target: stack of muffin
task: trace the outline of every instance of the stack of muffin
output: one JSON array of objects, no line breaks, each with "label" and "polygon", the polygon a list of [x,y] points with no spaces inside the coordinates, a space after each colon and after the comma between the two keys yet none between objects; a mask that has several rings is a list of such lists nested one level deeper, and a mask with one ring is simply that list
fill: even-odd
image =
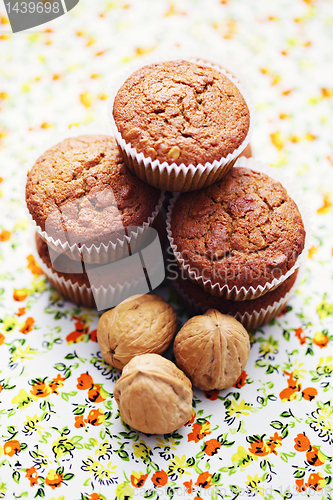
[{"label": "stack of muffin", "polygon": [[66,298],[80,305],[102,309],[115,305],[128,296],[128,291],[135,293],[142,290],[142,283],[146,284],[144,272],[137,278],[137,263],[128,257],[135,252],[147,227],[159,223],[159,212],[163,202],[164,196],[161,190],[147,185],[131,173],[125,165],[114,138],[110,136],[94,134],[65,139],[45,152],[35,163],[28,174],[26,186],[26,201],[31,219],[36,227],[36,256],[39,264],[53,286],[57,290]]},{"label": "stack of muffin", "polygon": [[[123,226],[152,224],[160,206],[161,190],[179,192],[170,203],[167,221],[168,236],[176,263],[173,279],[186,304],[196,313],[212,307],[235,316],[251,329],[269,320],[281,311],[289,297],[295,282],[301,254],[304,248],[305,230],[299,210],[282,185],[265,174],[253,169],[253,164],[244,158],[240,168],[233,165],[248,147],[253,124],[253,110],[248,94],[239,81],[222,68],[206,61],[192,60],[175,60],[149,64],[126,76],[109,100],[110,121],[119,150],[114,145],[113,138],[93,136],[67,140],[48,151],[35,164],[28,177],[26,194],[27,206],[42,239],[56,250],[67,251],[68,258],[73,259],[75,251],[82,258],[83,251],[98,258],[91,264],[99,264],[109,258],[108,249],[117,235],[120,220]],[[68,216],[65,227],[59,213],[63,204],[75,200],[75,208],[65,211]],[[51,216],[54,236],[51,242],[44,220]],[[88,199],[87,206],[76,208],[77,201],[83,196]],[[111,201],[119,207],[116,216],[118,225],[114,222],[115,212],[110,209]],[[113,201],[105,193],[110,185],[115,195]],[[92,219],[89,202],[99,209]],[[44,248],[39,253],[47,267],[53,271],[46,261]],[[86,235],[82,246],[82,231]]]}]

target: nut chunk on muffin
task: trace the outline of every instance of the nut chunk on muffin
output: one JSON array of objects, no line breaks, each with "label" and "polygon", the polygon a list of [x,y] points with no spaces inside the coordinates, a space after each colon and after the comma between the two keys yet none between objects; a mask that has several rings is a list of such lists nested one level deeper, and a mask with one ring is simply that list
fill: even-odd
[{"label": "nut chunk on muffin", "polygon": [[106,245],[124,235],[124,228],[128,227],[141,226],[151,216],[160,198],[160,190],[147,185],[133,175],[126,167],[113,137],[104,135],[83,135],[66,139],[49,149],[38,159],[29,172],[26,187],[26,200],[28,209],[40,232],[44,231],[55,240],[59,239],[64,244],[67,240],[72,244],[98,245],[102,243]]},{"label": "nut chunk on muffin", "polygon": [[[199,284],[205,287],[205,281],[210,288],[205,290],[217,295],[225,285],[230,289],[236,286],[236,290],[263,287],[277,279],[282,281],[295,264],[304,247],[305,239],[305,231],[301,215],[295,202],[291,199],[282,185],[265,174],[247,168],[235,167],[219,182],[197,193],[187,193],[180,195],[172,210],[170,234],[176,258],[193,280],[193,272]],[[267,286],[261,293],[268,292]]]},{"label": "nut chunk on muffin", "polygon": [[249,131],[250,113],[244,98],[235,84],[218,69],[202,63],[183,60],[176,60],[147,65],[133,73],[119,89],[114,101],[113,112],[115,123],[123,139],[145,157],[162,162],[190,165],[204,164],[225,158],[243,143]]}]

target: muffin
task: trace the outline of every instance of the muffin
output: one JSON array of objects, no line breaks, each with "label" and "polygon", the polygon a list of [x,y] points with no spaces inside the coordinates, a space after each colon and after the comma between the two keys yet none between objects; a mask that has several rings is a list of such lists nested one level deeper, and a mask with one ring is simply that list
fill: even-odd
[{"label": "muffin", "polygon": [[141,276],[137,276],[138,267],[136,262],[131,259],[126,260],[126,265],[121,266],[117,263],[110,263],[112,267],[97,265],[85,265],[79,261],[72,260],[65,254],[59,254],[48,247],[47,243],[36,233],[35,237],[36,251],[37,249],[36,259],[41,268],[53,287],[67,299],[79,305],[95,308],[99,310],[112,307],[116,305],[128,297],[136,293],[148,293],[149,289],[147,285],[144,268]]},{"label": "muffin", "polygon": [[168,217],[168,236],[177,260],[188,276],[212,294],[235,300],[242,300],[256,298],[279,284],[292,274],[305,245],[305,230],[301,215],[296,204],[281,184],[264,173],[241,167],[234,167],[221,181],[196,193],[185,193],[180,195],[174,204],[170,205]]},{"label": "muffin", "polygon": [[157,214],[161,198],[161,191],[146,184],[132,174],[126,167],[113,137],[104,135],[83,135],[66,139],[46,151],[35,163],[28,174],[26,186],[26,204],[32,219],[42,237],[57,250],[66,251],[71,258],[80,258],[90,263],[111,261],[124,256],[122,250],[127,251],[126,234],[149,225]]},{"label": "muffin", "polygon": [[295,284],[299,273],[299,268],[293,274],[272,291],[266,293],[256,299],[239,301],[228,300],[221,297],[214,296],[204,291],[204,289],[195,283],[178,273],[177,278],[172,282],[181,301],[192,316],[193,315],[205,313],[208,309],[217,309],[223,314],[228,314],[233,316],[242,323],[246,329],[252,329],[257,328],[269,322],[275,317],[280,314],[285,307],[295,288]]},{"label": "muffin", "polygon": [[249,106],[239,88],[240,84],[222,69],[202,61],[175,60],[161,62],[147,65],[134,72],[122,85],[110,105],[111,122],[114,126],[116,138],[121,148],[129,168],[145,181],[154,186],[173,191],[182,191],[195,190],[211,184],[225,175],[249,142],[250,118]]},{"label": "muffin", "polygon": [[53,266],[49,253],[49,249],[47,243],[36,232],[35,239],[36,247],[39,258],[37,261],[53,287],[65,298],[79,305],[82,305],[86,307],[95,307],[95,302],[87,273],[83,272],[83,268],[81,262],[76,262],[69,258],[64,254],[59,254],[60,262],[57,263],[63,270],[63,272],[56,271]]},{"label": "muffin", "polygon": [[250,144],[250,142],[242,152],[240,156],[240,157],[243,156],[247,158],[251,158],[252,156],[252,149]]}]

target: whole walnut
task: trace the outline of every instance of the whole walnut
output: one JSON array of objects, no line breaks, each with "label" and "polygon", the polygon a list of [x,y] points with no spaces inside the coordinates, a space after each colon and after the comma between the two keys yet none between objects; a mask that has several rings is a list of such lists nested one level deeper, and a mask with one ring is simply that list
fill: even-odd
[{"label": "whole walnut", "polygon": [[103,357],[108,363],[117,368],[121,369],[131,360],[133,356],[146,353],[163,353],[171,343],[176,332],[177,328],[177,317],[174,309],[159,296],[149,294],[147,295],[135,295],[125,300],[112,309],[104,313],[99,320],[97,328],[97,338]]},{"label": "whole walnut", "polygon": [[144,433],[151,434],[162,434],[171,433],[189,421],[192,415],[192,384],[182,371],[177,368],[174,363],[157,354],[144,354],[134,357],[124,368],[122,374],[114,386],[114,396],[117,402],[122,419],[131,427]]},{"label": "whole walnut", "polygon": [[202,390],[221,390],[231,387],[236,381],[246,365],[250,352],[250,345],[248,333],[239,321],[231,316],[222,314],[214,309],[210,309],[204,315],[196,316],[187,321],[175,337],[173,349],[177,364],[191,380],[194,386]]}]

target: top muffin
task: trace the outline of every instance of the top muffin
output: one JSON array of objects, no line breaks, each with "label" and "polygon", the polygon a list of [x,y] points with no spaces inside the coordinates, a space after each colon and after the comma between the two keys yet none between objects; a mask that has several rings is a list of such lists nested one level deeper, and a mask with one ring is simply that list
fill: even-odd
[{"label": "top muffin", "polygon": [[277,181],[262,173],[245,168],[235,167],[222,180],[207,188],[195,193],[184,193],[180,195],[173,208],[171,218],[171,230],[175,245],[182,258],[198,276],[222,286],[245,288],[263,286],[285,275],[295,264],[305,245],[305,231],[302,219],[296,204],[289,196],[285,188]]},{"label": "top muffin", "polygon": [[242,144],[248,133],[250,121],[250,114],[246,102],[237,87],[224,75],[216,69],[202,64],[181,60],[177,60],[147,65],[133,73],[120,88],[115,98],[113,108],[113,116],[118,129],[124,140],[146,157],[163,162],[190,165],[203,164],[226,157]]},{"label": "top muffin", "polygon": [[37,160],[28,175],[26,187],[26,200],[28,209],[33,219],[39,227],[55,240],[59,239],[63,243],[93,245],[107,244],[124,235],[125,228],[129,226],[141,226],[152,214],[159,200],[161,191],[146,184],[132,174],[126,167],[113,137],[102,135],[82,135],[77,137],[66,139],[48,150]]}]

